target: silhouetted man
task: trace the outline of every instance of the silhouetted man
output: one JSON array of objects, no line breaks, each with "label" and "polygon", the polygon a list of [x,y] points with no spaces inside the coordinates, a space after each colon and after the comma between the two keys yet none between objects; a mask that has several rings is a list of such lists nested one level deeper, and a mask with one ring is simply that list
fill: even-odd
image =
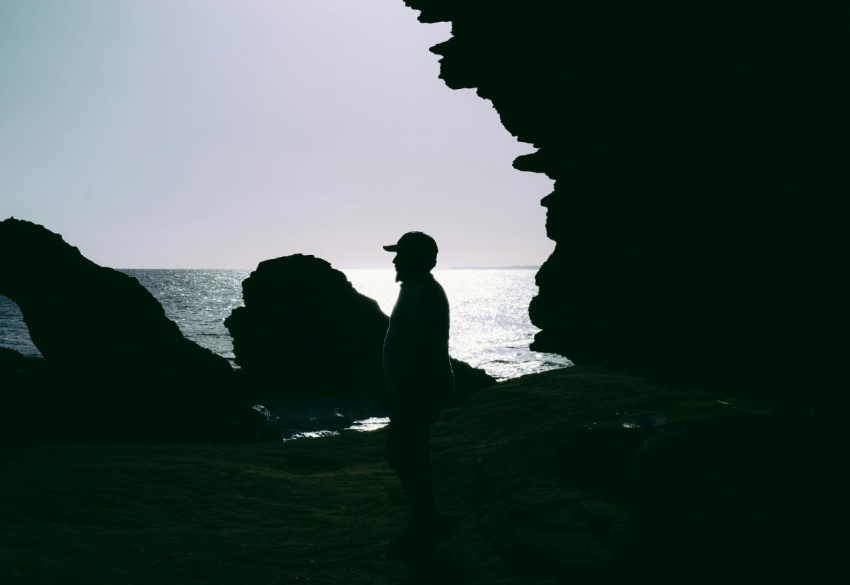
[{"label": "silhouetted man", "polygon": [[453,388],[453,374],[448,351],[449,335],[449,305],[444,290],[430,272],[436,264],[438,248],[432,237],[420,232],[410,232],[403,235],[395,245],[384,246],[385,250],[397,253],[394,260],[397,281],[401,283],[400,292],[390,318],[383,349],[383,362],[386,388],[391,407],[387,454],[389,464],[398,475],[408,495],[410,508],[408,528],[402,536],[389,544],[388,551],[389,556],[405,557],[426,551],[448,536],[456,519],[439,512],[432,497],[429,445],[431,428]]}]

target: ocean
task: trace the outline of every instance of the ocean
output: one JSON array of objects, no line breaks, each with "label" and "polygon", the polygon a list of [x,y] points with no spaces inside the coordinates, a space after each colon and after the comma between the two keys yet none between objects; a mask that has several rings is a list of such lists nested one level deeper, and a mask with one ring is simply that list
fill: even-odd
[{"label": "ocean", "polygon": [[[534,279],[535,271],[527,269],[437,269],[433,274],[446,290],[451,309],[450,352],[452,356],[484,370],[499,380],[570,366],[571,362],[562,356],[531,351],[528,347],[537,331],[528,318],[528,304],[537,291]],[[236,269],[123,269],[125,273],[134,277],[160,301],[167,316],[175,322],[186,337],[226,358],[236,367],[231,338],[223,323],[233,309],[242,305],[241,283],[252,271]],[[362,405],[314,404],[308,407],[288,401],[276,401],[265,405],[268,415],[286,437],[320,436],[345,429],[368,430],[387,424],[385,416],[369,416],[369,408]],[[342,270],[357,291],[376,300],[385,313],[390,314],[398,292],[393,270]],[[0,295],[0,347],[7,347],[29,356],[40,356],[32,342],[17,305]]]}]

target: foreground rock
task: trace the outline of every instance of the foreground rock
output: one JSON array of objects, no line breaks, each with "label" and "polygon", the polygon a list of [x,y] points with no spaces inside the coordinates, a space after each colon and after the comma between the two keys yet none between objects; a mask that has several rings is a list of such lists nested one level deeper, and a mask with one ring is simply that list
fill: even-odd
[{"label": "foreground rock", "polygon": [[[664,388],[614,373],[578,367],[514,379],[470,397],[461,407],[443,413],[434,428],[432,444],[435,496],[440,505],[461,518],[451,538],[414,570],[421,583],[454,585],[631,584],[844,583],[848,582],[846,514],[849,489],[844,445],[831,440],[843,431],[803,417],[792,427],[778,424],[764,403]],[[264,445],[56,445],[31,451],[4,466],[0,475],[0,583],[28,583],[147,584],[224,583],[399,584],[407,571],[401,562],[384,559],[384,544],[400,532],[407,514],[403,491],[382,455],[386,431]]]},{"label": "foreground rock", "polygon": [[44,407],[44,389],[53,384],[44,358],[25,356],[18,352],[8,348],[0,347],[0,462],[24,446],[38,442],[45,430],[43,424],[35,424],[35,421],[43,421],[48,413]]},{"label": "foreground rock", "polygon": [[226,360],[184,338],[176,324],[167,318],[160,304],[137,280],[118,271],[96,265],[59,236],[36,224],[10,218],[0,223],[0,292],[18,304],[32,339],[44,357],[49,373],[40,389],[42,415],[50,413],[47,433],[92,438],[206,438],[227,434],[239,418],[250,417],[232,391],[232,371]]},{"label": "foreground rock", "polygon": [[791,9],[789,2],[638,2],[631,0],[595,1],[458,2],[454,0],[405,0],[423,22],[451,21],[453,37],[431,49],[441,57],[440,76],[450,88],[475,88],[480,97],[491,100],[507,130],[538,150],[515,160],[516,169],[544,173],[556,181],[554,191],[541,201],[547,209],[546,231],[557,247],[536,276],[540,292],[531,305],[531,319],[540,329],[533,348],[563,354],[578,364],[597,364],[676,386],[732,389],[781,401],[801,412],[820,403],[825,411],[844,412],[834,404],[850,385],[850,282],[846,258],[850,243],[850,181],[846,154],[850,149],[850,72],[844,62],[850,50],[846,2],[826,0]]},{"label": "foreground rock", "polygon": [[[250,386],[263,398],[298,396],[323,397],[380,394],[383,388],[382,345],[389,320],[375,301],[357,292],[342,272],[334,269],[323,259],[298,254],[261,262],[257,268],[243,283],[244,307],[236,308],[224,322],[233,339],[236,362],[242,369],[239,374],[251,380]],[[453,359],[458,395],[463,396],[479,388],[493,384],[495,380],[484,372]]]}]

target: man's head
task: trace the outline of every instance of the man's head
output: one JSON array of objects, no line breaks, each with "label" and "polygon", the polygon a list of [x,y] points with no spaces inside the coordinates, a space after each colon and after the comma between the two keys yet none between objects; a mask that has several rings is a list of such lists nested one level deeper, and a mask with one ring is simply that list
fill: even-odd
[{"label": "man's head", "polygon": [[397,253],[393,261],[396,269],[396,280],[402,282],[416,276],[426,274],[436,265],[438,250],[435,240],[426,234],[416,231],[405,233],[396,244],[384,246],[385,250]]}]

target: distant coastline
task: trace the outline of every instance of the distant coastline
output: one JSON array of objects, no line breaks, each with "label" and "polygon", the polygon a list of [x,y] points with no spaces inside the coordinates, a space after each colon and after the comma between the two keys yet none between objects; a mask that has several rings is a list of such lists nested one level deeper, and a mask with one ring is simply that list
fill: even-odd
[{"label": "distant coastline", "polygon": [[[182,267],[150,268],[128,267],[114,268],[122,272],[129,271],[142,271],[161,270],[165,271],[169,270],[174,271],[196,271],[200,270],[207,271],[217,270],[222,271],[242,271],[249,272],[253,271],[257,267],[251,268],[190,268]],[[513,266],[457,266],[446,268],[437,268],[440,270],[539,270],[542,265],[515,265]],[[338,270],[378,270],[393,271],[392,267],[376,268],[357,268],[343,267]]]},{"label": "distant coastline", "polygon": [[482,266],[461,266],[448,268],[448,270],[538,270],[542,267],[538,265],[519,265],[517,266],[484,267]]}]

